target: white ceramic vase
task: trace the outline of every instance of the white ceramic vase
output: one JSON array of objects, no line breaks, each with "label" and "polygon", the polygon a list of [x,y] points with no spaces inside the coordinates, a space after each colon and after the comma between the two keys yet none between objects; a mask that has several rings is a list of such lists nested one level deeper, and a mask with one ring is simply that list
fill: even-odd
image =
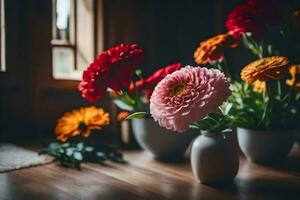
[{"label": "white ceramic vase", "polygon": [[236,175],[238,171],[239,165],[239,158],[236,144],[232,133],[204,133],[197,137],[192,146],[191,155],[191,160],[192,170],[194,175],[201,183],[210,184],[216,184],[228,182],[232,181]]},{"label": "white ceramic vase", "polygon": [[166,160],[170,161],[182,159],[185,153],[191,142],[195,137],[199,131],[191,130],[183,133],[179,133],[166,129],[162,127],[152,119],[131,119],[133,133],[138,143],[143,149],[147,151],[151,154],[156,158],[160,160]]},{"label": "white ceramic vase", "polygon": [[274,162],[286,158],[292,147],[294,142],[294,135],[293,131],[263,131],[251,130],[243,128],[237,128],[238,143],[241,150],[250,161],[261,163],[265,163]]}]

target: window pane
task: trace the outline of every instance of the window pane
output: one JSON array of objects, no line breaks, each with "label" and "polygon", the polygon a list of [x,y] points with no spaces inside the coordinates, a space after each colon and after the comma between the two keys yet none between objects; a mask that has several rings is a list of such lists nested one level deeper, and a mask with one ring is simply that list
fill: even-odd
[{"label": "window pane", "polygon": [[74,70],[74,51],[72,48],[58,47],[53,47],[52,54],[53,73],[53,77],[56,79],[64,79],[69,77],[72,73]]},{"label": "window pane", "polygon": [[73,38],[73,27],[74,21],[73,13],[74,15],[73,8],[73,0],[53,0],[54,2],[54,9],[55,7],[53,14],[53,29],[54,27],[53,34],[53,38],[56,42],[73,43],[74,43]]},{"label": "window pane", "polygon": [[77,70],[78,70],[82,71],[88,64],[88,63],[92,61],[94,57],[94,32],[95,34],[94,27],[94,11],[93,7],[94,3],[93,0],[76,0],[77,14],[77,22],[76,26],[77,40],[77,44],[76,42],[77,48]]}]

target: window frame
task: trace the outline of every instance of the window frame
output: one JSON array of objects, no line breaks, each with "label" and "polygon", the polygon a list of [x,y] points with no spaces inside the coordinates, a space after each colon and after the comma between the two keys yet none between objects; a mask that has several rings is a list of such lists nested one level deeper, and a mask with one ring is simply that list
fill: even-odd
[{"label": "window frame", "polygon": [[[56,18],[55,20],[56,12],[55,8],[57,0],[52,0],[52,27],[51,50],[51,59],[52,79],[59,81],[75,81],[77,82],[81,80],[81,75],[79,78],[78,73],[82,73],[82,71],[78,70],[78,61],[77,57],[78,51],[77,45],[78,40],[77,35],[78,35],[77,30],[78,17],[77,10],[77,0],[71,0],[71,10],[70,14],[71,18],[70,23],[70,37],[69,42],[64,42],[60,40],[52,39],[57,38],[56,35],[57,34],[55,26],[56,26]],[[55,76],[53,72],[53,48],[57,47],[70,48],[73,52],[73,62],[74,64],[72,72],[68,74]],[[102,29],[100,34],[99,29],[98,22],[101,22],[100,26],[103,28],[103,24],[102,20],[103,14],[102,6],[103,0],[92,0],[93,8],[93,36],[93,57],[96,57],[98,50],[103,48],[103,44],[98,44],[99,41],[103,43],[103,29]],[[101,19],[99,20],[99,16]]]},{"label": "window frame", "polygon": [[7,68],[6,67],[6,46],[5,29],[5,0],[0,0],[0,72],[6,72]]}]

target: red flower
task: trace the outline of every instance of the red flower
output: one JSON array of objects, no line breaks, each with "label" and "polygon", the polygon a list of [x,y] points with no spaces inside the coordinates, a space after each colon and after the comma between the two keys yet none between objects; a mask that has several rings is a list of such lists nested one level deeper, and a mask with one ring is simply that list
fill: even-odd
[{"label": "red flower", "polygon": [[115,91],[118,91],[122,88],[129,89],[130,81],[133,75],[134,69],[136,65],[144,61],[144,54],[143,50],[139,49],[136,44],[128,45],[121,44],[101,53],[87,68],[83,73],[82,80],[78,87],[78,88],[82,93],[82,97],[86,99],[90,102],[93,102],[101,98],[105,95],[107,88],[110,88]]},{"label": "red flower", "polygon": [[227,20],[225,24],[228,30],[232,33],[235,38],[241,37],[244,33],[249,32],[253,33],[256,36],[260,36],[264,31],[268,25],[273,25],[279,23],[280,17],[280,12],[278,7],[269,0],[248,0],[247,3],[248,4],[236,6],[233,11],[228,14]]},{"label": "red flower", "polygon": [[179,63],[175,63],[177,64],[172,64],[167,66],[163,68],[158,70],[148,77],[147,78],[138,80],[135,84],[131,83],[129,91],[129,93],[131,93],[135,90],[137,89],[142,91],[146,93],[147,99],[151,99],[150,98],[155,87],[161,80],[169,74],[173,73],[175,71],[180,69],[181,68],[181,64]]}]

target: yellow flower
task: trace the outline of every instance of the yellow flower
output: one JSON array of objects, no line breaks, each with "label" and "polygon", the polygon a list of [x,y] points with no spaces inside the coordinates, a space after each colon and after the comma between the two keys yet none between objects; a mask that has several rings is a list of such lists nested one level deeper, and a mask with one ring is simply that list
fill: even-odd
[{"label": "yellow flower", "polygon": [[288,70],[288,62],[289,64],[288,58],[280,56],[271,56],[273,57],[268,57],[256,60],[247,65],[242,69],[241,74],[241,79],[250,84],[257,80],[262,81],[266,81],[269,79],[279,79],[283,78],[283,76],[287,74]]},{"label": "yellow flower", "polygon": [[225,47],[235,48],[238,44],[238,41],[234,40],[230,33],[225,33],[227,34],[220,34],[201,42],[199,46],[194,53],[194,59],[197,64],[206,64],[209,62],[213,62],[222,60],[224,56],[224,51]]},{"label": "yellow flower", "polygon": [[73,137],[80,135],[84,137],[88,137],[90,134],[92,130],[100,130],[101,126],[105,126],[109,124],[110,123],[109,114],[105,112],[102,108],[97,108],[93,106],[91,107],[85,107],[65,113],[58,121],[56,126],[55,131],[56,138],[60,141],[64,142]]},{"label": "yellow flower", "polygon": [[[300,71],[300,64],[296,64],[298,65],[293,65],[289,68],[289,72],[291,76],[291,79],[286,80],[286,84],[290,86],[293,86],[299,89],[300,89],[300,77],[299,79]],[[298,79],[297,77],[298,75]]]},{"label": "yellow flower", "polygon": [[265,81],[261,81],[257,80],[253,82],[253,91],[260,93],[264,92],[266,89],[266,83]]}]

